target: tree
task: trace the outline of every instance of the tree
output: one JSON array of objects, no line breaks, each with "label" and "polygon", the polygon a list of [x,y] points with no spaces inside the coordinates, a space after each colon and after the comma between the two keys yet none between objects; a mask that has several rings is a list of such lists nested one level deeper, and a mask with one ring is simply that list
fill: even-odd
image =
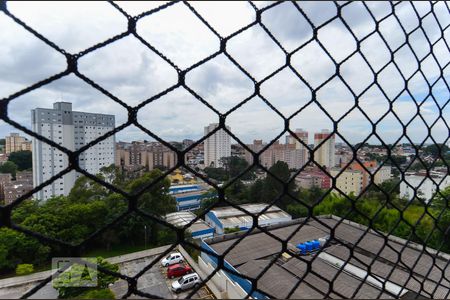
[{"label": "tree", "polygon": [[248,192],[248,196],[249,202],[256,203],[263,202],[264,198],[263,195],[263,191],[265,183],[265,181],[261,179],[258,179],[251,185]]},{"label": "tree", "polygon": [[[385,164],[388,165],[393,165],[391,166],[397,165],[399,166],[406,163],[407,162],[407,158],[404,156],[396,155],[392,155],[387,159]],[[394,169],[395,171],[395,168]]]},{"label": "tree", "polygon": [[[263,202],[268,203],[273,201],[283,193],[285,184],[289,181],[290,177],[290,172],[287,163],[280,161],[278,161],[268,170],[272,173],[265,178],[262,196],[263,196]],[[278,203],[283,208],[293,201],[287,194],[283,195]],[[287,187],[287,191],[292,195],[294,195],[294,191],[296,187],[294,181],[291,181]]]},{"label": "tree", "polygon": [[428,146],[427,146],[422,150],[424,150],[424,154],[428,155],[432,155],[434,157],[440,156],[443,157],[450,149],[447,145],[443,144],[433,144]]},{"label": "tree", "polygon": [[210,178],[214,179],[218,181],[225,181],[229,179],[227,171],[223,168],[219,168],[207,167],[204,170],[204,171],[209,179]]},{"label": "tree", "polygon": [[447,187],[434,195],[434,197],[430,200],[433,207],[441,209],[446,209],[447,211],[450,205],[450,186]]},{"label": "tree", "polygon": [[15,179],[16,173],[18,169],[17,165],[13,162],[11,161],[7,161],[1,165],[0,166],[0,173],[4,173],[4,174],[8,173],[12,175],[13,179]]},{"label": "tree", "polygon": [[[133,193],[145,191],[139,198],[138,207],[144,211],[155,216],[162,217],[169,213],[176,211],[176,202],[175,198],[168,194],[170,185],[170,180],[166,178],[149,188],[145,188],[152,182],[153,182],[163,174],[158,168],[148,173],[146,173],[141,177],[130,182],[125,189],[128,192]],[[164,230],[171,230],[152,220],[138,220],[138,222],[132,225],[142,228],[145,226],[150,226],[150,242],[156,245],[160,245],[161,240],[158,240],[159,231]]]},{"label": "tree", "polygon": [[16,268],[16,274],[20,276],[25,275],[32,273],[33,273],[34,269],[33,265],[31,264],[18,264]]},{"label": "tree", "polygon": [[291,214],[294,218],[297,218],[306,217],[309,215],[309,211],[307,207],[299,203],[295,204],[288,204],[286,208],[287,213]]},{"label": "tree", "polygon": [[4,146],[6,144],[6,140],[3,138],[4,139],[0,139],[0,145]]},{"label": "tree", "polygon": [[242,174],[249,166],[248,162],[244,159],[237,156],[232,156],[228,157],[224,157],[220,159],[221,162],[228,176],[228,179],[231,179],[237,176],[243,174],[240,178],[242,180],[247,180],[254,179],[255,177],[254,172],[250,171],[246,172]]},{"label": "tree", "polygon": [[179,142],[171,142],[171,145],[175,147],[178,151],[182,151],[183,149],[183,144]]},{"label": "tree", "polygon": [[16,152],[12,152],[9,156],[8,160],[16,164],[19,171],[28,170],[32,168],[32,152],[30,151],[20,151]]},{"label": "tree", "polygon": [[[24,201],[13,210],[12,218],[14,222],[24,228],[37,232],[46,236],[74,244],[82,242],[96,231],[111,223],[121,214],[128,210],[128,201],[121,195],[110,190],[86,177],[79,177],[68,196],[61,196],[53,197],[43,202],[31,199]],[[158,246],[172,242],[176,239],[175,233],[170,229],[159,224],[153,220],[135,214],[124,220],[120,225],[109,228],[95,239],[86,243],[86,250],[94,248],[105,248],[109,250],[113,245],[118,244],[136,245],[143,244],[144,229],[145,225],[149,229],[151,246]],[[38,265],[48,260],[49,256],[61,256],[65,254],[63,249],[56,245],[49,247],[43,246],[37,241],[21,233],[4,228],[0,230],[0,272],[12,271],[20,263],[31,263]],[[160,181],[149,189],[143,190],[147,185],[161,177],[162,171],[154,170],[143,174],[140,178],[124,183],[122,189],[131,194],[144,190],[138,201],[139,208],[152,215],[161,218],[168,213],[176,211],[176,201],[169,193],[170,181],[166,179]],[[115,169],[108,167],[98,174],[101,179],[108,178],[114,182],[118,178]]]},{"label": "tree", "polygon": [[248,190],[246,186],[239,180],[234,181],[229,187],[226,188],[225,193],[226,199],[227,199],[236,204],[244,204],[249,202],[248,197]]},{"label": "tree", "polygon": [[101,168],[100,170],[100,174],[96,175],[103,179],[107,182],[119,187],[123,187],[126,182],[125,181],[125,177],[123,173],[119,167],[114,165],[114,164],[109,165],[111,166],[106,166]]},{"label": "tree", "polygon": [[[102,185],[84,176],[82,176],[76,180],[75,183],[68,196],[69,201],[74,202],[82,202],[91,201],[97,199],[101,199],[111,193],[111,191]],[[104,179],[103,176],[99,176],[101,180]]]},{"label": "tree", "polygon": [[5,272],[14,270],[18,264],[27,263],[39,264],[46,260],[50,252],[50,248],[41,244],[33,238],[29,237],[24,234],[8,228],[2,227],[4,228],[0,228],[0,271]]}]

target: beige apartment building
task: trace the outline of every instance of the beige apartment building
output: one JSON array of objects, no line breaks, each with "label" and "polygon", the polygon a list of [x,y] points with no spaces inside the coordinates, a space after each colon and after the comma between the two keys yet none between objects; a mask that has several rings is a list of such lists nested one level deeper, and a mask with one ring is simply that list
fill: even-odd
[{"label": "beige apartment building", "polygon": [[6,136],[5,139],[5,152],[8,156],[11,153],[21,151],[32,151],[32,145],[31,141],[29,141],[24,137],[21,136],[17,133],[11,133],[10,136]]},{"label": "beige apartment building", "polygon": [[136,141],[131,143],[125,143],[121,142],[116,144],[115,165],[121,167],[128,169],[145,168],[149,170],[159,167],[171,168],[175,166],[177,162],[177,158],[176,153],[172,151],[167,147],[157,142],[146,142]]},{"label": "beige apartment building", "polygon": [[[364,177],[362,172],[358,170],[354,170],[348,169],[345,170],[338,176],[340,169],[336,168],[332,168],[329,173],[336,178],[336,188],[348,196],[352,193],[357,196],[362,192],[363,186]],[[333,191],[338,193],[338,190]]]},{"label": "beige apartment building", "polygon": [[[290,143],[282,144],[277,140],[267,148],[264,152],[260,154],[259,159],[261,165],[267,168],[269,168],[279,161],[283,161],[292,169],[298,169],[302,167],[306,162],[307,152],[303,147],[297,148],[294,142]],[[249,144],[247,145],[252,151],[256,153],[260,151],[268,145],[261,140],[254,140],[253,144]],[[245,150],[245,158],[249,164],[253,164],[253,155],[249,152]],[[290,142],[289,137],[287,137],[287,141]]]},{"label": "beige apartment building", "polygon": [[315,149],[314,156],[314,161],[317,162],[321,166],[323,166],[329,169],[335,167],[335,135],[331,133],[327,130],[322,130],[322,132],[314,134],[314,145]]}]

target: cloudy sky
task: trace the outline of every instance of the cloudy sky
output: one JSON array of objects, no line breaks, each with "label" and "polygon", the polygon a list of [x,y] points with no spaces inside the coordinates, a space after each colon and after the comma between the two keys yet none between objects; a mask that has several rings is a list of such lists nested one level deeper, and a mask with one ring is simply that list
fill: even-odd
[{"label": "cloudy sky", "polygon": [[[338,131],[352,143],[362,141],[373,129],[368,119],[376,123],[391,107],[403,124],[409,123],[407,134],[415,142],[422,142],[428,134],[427,127],[435,123],[430,132],[436,141],[443,142],[448,138],[448,128],[443,120],[450,120],[449,91],[444,79],[449,79],[450,66],[441,71],[449,62],[450,29],[440,31],[450,24],[449,10],[443,1],[432,6],[426,2],[402,3],[393,7],[387,2],[371,2],[366,5],[378,22],[379,31],[360,42],[359,47],[349,29],[360,40],[375,30],[376,24],[365,7],[357,2],[344,6],[341,11],[342,19],[336,19],[318,30],[317,39],[311,40],[314,31],[309,22],[318,27],[336,16],[337,6],[331,2],[302,2],[297,3],[308,17],[309,23],[291,2],[282,3],[263,12],[261,20],[288,53],[303,45],[291,58],[291,66],[305,81],[301,80],[288,66],[260,85],[260,94],[283,115],[289,117],[309,102],[312,96],[311,89],[317,89],[316,100],[330,115],[324,114],[316,103],[312,103],[291,119],[291,129],[300,128],[313,132],[332,128],[331,118],[337,120],[356,105],[355,96],[366,117],[357,108],[339,122]],[[131,35],[81,57],[78,70],[126,103],[133,106],[177,84],[178,76],[174,68]],[[76,53],[127,30],[127,19],[110,4],[101,2],[8,2],[8,10],[68,53]],[[220,39],[199,20],[185,4],[178,3],[141,19],[137,22],[137,33],[181,69],[186,69],[219,50]],[[4,14],[0,12],[0,100],[54,74],[64,71],[66,67],[65,57],[32,35]],[[183,88],[179,87],[145,106],[138,113],[139,122],[165,140],[199,139],[205,125],[218,121],[218,115]],[[72,74],[15,99],[9,105],[8,113],[11,118],[30,128],[30,110],[36,107],[51,107],[54,101],[71,101],[75,110],[115,114],[117,127],[127,121],[127,110]],[[223,53],[187,72],[185,84],[223,114],[254,93],[254,82],[236,67]],[[257,82],[286,64],[285,54],[260,25],[255,25],[228,40],[226,50]],[[246,143],[258,137],[269,141],[283,131],[285,121],[259,97],[254,97],[227,117],[227,123],[235,134]],[[191,2],[192,7],[224,38],[256,20],[255,8],[246,2],[205,2]],[[377,124],[376,131],[388,143],[397,140],[403,132],[401,122],[390,112]],[[163,4],[159,2],[122,2],[117,4],[133,17]],[[117,140],[150,139],[136,127],[129,127],[118,134]],[[339,67],[344,83],[338,76],[322,84],[335,74],[335,65],[322,48],[321,43],[338,63],[355,53]],[[380,88],[374,84],[375,78],[364,57],[376,73],[390,62],[395,49],[394,60],[376,78]],[[15,130],[0,120],[0,137]],[[271,3],[256,2],[258,10]],[[402,91],[405,86],[404,78],[408,78],[407,91]],[[407,40],[404,31],[408,32],[408,45],[401,46]],[[416,30],[421,18],[422,28]],[[370,142],[379,143],[374,137]]]}]

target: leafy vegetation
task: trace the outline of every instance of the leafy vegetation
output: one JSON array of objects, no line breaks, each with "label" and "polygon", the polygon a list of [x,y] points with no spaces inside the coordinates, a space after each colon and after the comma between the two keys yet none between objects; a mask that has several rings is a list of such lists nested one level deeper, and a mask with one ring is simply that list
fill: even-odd
[{"label": "leafy vegetation", "polygon": [[17,165],[17,170],[20,171],[28,170],[32,168],[32,152],[30,151],[19,151],[15,152],[12,152],[9,156],[8,161],[12,162]]},{"label": "leafy vegetation", "polygon": [[[369,219],[373,219],[372,225],[375,229],[417,242],[426,244],[431,247],[440,248],[444,251],[450,252],[450,243],[444,233],[450,225],[450,210],[447,202],[450,197],[450,187],[435,197],[429,207],[425,209],[424,202],[419,199],[409,202],[399,196],[399,179],[395,178],[384,182],[377,187],[375,185],[369,186],[365,193],[358,198],[353,195],[347,197],[315,187],[308,189],[297,188],[292,180],[288,187],[289,193],[295,196],[296,199],[284,194],[275,204],[289,213],[295,218],[305,217],[311,214],[318,215],[325,215],[332,214],[366,225],[370,225]],[[268,175],[265,179],[258,179],[251,186],[239,185],[232,185],[227,189],[225,194],[228,201],[238,204],[253,203],[272,203],[275,198],[283,194],[284,186],[272,176]],[[287,164],[279,162],[268,170],[283,182],[288,182],[290,174]],[[208,205],[219,200],[215,198],[204,202],[202,206],[203,211]],[[227,205],[222,203],[217,206]]]},{"label": "leafy vegetation", "polygon": [[14,162],[10,161],[6,161],[6,162],[0,165],[0,173],[7,174],[9,174],[8,173],[12,175],[13,179],[15,179],[16,173],[18,171],[18,167]]},{"label": "leafy vegetation", "polygon": [[447,145],[443,144],[431,144],[431,145],[424,147],[424,154],[433,156],[434,157],[440,156],[442,157],[446,155],[450,150],[450,149]]},{"label": "leafy vegetation", "polygon": [[20,276],[29,274],[33,272],[34,270],[34,268],[32,264],[18,264],[16,268],[16,275]]},{"label": "leafy vegetation", "polygon": [[204,171],[208,177],[214,179],[218,181],[227,181],[241,175],[239,180],[252,180],[256,177],[252,170],[245,172],[245,171],[249,166],[248,162],[244,159],[236,156],[231,156],[229,157],[225,157],[221,159],[221,163],[223,167],[216,168],[210,167],[205,168]]},{"label": "leafy vegetation", "polygon": [[227,234],[241,231],[242,230],[238,227],[235,227],[231,228],[226,228],[224,229],[224,233]]},{"label": "leafy vegetation", "polygon": [[[13,210],[12,215],[13,221],[20,226],[46,236],[64,241],[76,245],[85,240],[95,232],[109,224],[120,215],[128,210],[128,201],[120,194],[113,192],[101,185],[85,177],[80,177],[67,197],[61,196],[51,198],[44,202],[33,200],[27,200]],[[107,251],[114,250],[115,246],[126,245],[133,247],[143,245],[146,233],[149,247],[154,247],[167,244],[175,240],[175,233],[150,219],[135,215],[130,215],[117,225],[107,230],[85,244],[85,251],[99,250],[103,249]],[[170,183],[168,179],[164,179],[149,189],[144,189],[148,184],[162,175],[161,171],[153,170],[136,179],[128,180],[123,179],[118,169],[109,167],[103,169],[99,177],[130,193],[143,192],[139,198],[137,204],[140,209],[156,216],[161,216],[176,210],[176,200],[168,194]],[[65,256],[65,249],[55,245],[47,246],[30,237],[16,231],[6,228],[0,228],[0,272],[9,272],[15,269],[18,264],[29,263],[40,265],[47,262],[51,256]]]}]

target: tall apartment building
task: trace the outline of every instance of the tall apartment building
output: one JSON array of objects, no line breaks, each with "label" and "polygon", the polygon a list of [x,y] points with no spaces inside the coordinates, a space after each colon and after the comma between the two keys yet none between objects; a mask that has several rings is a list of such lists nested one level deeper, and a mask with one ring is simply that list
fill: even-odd
[{"label": "tall apartment building", "polygon": [[11,133],[10,136],[6,136],[5,139],[5,152],[8,156],[11,153],[21,151],[31,151],[31,141],[27,140],[26,138],[21,136],[17,133]]},{"label": "tall apartment building", "polygon": [[[296,150],[300,150],[301,160],[300,166],[301,165],[302,166],[306,164],[308,160],[309,156],[309,149],[304,145],[308,145],[309,140],[308,142],[309,137],[308,132],[303,130],[304,129],[296,129],[294,133],[295,133],[296,139],[294,136],[290,135],[286,136],[286,144],[294,144]],[[300,142],[302,140],[303,144]]]},{"label": "tall apartment building", "polygon": [[133,141],[132,143],[127,143],[121,142],[116,145],[115,165],[130,170],[134,170],[142,168],[149,170],[159,167],[171,168],[174,167],[177,161],[176,153],[169,149],[169,148],[158,142]]},{"label": "tall apartment building", "polygon": [[[328,168],[331,168],[335,166],[335,138],[334,134],[330,134],[328,130],[322,130],[322,133],[314,133],[314,147],[315,145],[314,159],[319,165],[324,166]],[[318,146],[325,140],[326,140],[319,148]]]},{"label": "tall apartment building", "polygon": [[[70,150],[77,150],[92,141],[112,130],[115,126],[115,117],[111,115],[72,111],[72,104],[67,102],[57,102],[53,104],[53,109],[41,108],[37,108],[31,111],[32,119],[32,127],[35,132]],[[33,138],[33,183],[36,187],[64,169],[68,166],[68,158],[64,153],[49,145],[37,139]],[[92,174],[97,174],[102,167],[108,166],[114,163],[115,137],[111,136],[86,150],[79,157],[79,164],[81,168]],[[70,192],[79,174],[73,171],[59,178],[39,191],[34,197],[45,200],[53,196],[62,195],[66,195]]]},{"label": "tall apartment building", "polygon": [[[216,167],[222,167],[220,160],[222,158],[231,156],[231,138],[222,128],[204,141],[204,163],[206,168],[211,166]],[[214,123],[209,125],[204,128],[204,134],[206,135],[216,129],[220,124]],[[230,130],[230,127],[227,126],[227,129]]]}]

